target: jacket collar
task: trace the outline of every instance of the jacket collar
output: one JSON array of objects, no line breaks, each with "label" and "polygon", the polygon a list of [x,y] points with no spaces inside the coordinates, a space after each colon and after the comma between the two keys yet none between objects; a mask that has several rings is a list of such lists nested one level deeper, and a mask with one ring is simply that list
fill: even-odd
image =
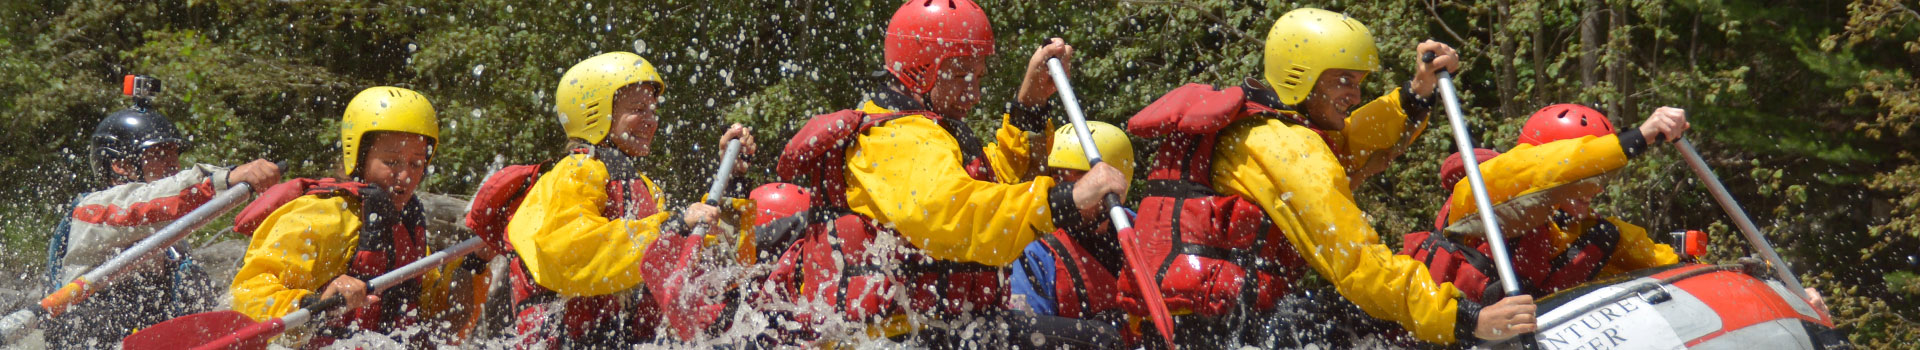
[{"label": "jacket collar", "polygon": [[904,90],[902,86],[894,81],[889,73],[882,71],[873,75],[873,81],[867,93],[863,93],[863,99],[876,106],[891,111],[932,111],[923,100]]},{"label": "jacket collar", "polygon": [[1296,106],[1282,103],[1276,92],[1257,77],[1251,77],[1244,80],[1241,86],[1247,97],[1247,103],[1267,109],[1264,114],[1269,114],[1284,122],[1301,125],[1313,128],[1306,115]]}]

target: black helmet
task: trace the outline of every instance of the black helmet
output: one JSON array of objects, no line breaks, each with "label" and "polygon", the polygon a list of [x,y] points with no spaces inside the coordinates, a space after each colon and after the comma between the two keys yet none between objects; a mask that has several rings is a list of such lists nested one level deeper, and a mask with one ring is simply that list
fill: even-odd
[{"label": "black helmet", "polygon": [[192,145],[173,123],[161,114],[142,108],[136,107],[113,112],[100,122],[91,136],[90,155],[97,171],[111,179],[116,176],[110,166],[112,162],[138,157],[146,148],[168,144],[176,144],[183,153]]}]

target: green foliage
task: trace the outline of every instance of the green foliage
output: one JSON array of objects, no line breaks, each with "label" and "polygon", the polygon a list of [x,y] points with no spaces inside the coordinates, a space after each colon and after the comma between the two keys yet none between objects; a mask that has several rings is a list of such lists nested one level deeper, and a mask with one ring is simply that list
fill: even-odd
[{"label": "green foliage", "polygon": [[[167,82],[156,106],[186,129],[201,146],[184,157],[191,162],[234,165],[253,157],[291,161],[293,176],[332,176],[338,160],[337,120],[346,101],[364,88],[388,84],[422,91],[435,103],[445,133],[426,190],[467,195],[492,168],[562,156],[565,141],[553,116],[553,92],[563,71],[581,59],[607,51],[635,51],[662,68],[668,86],[659,109],[664,126],[646,171],[671,194],[670,205],[683,205],[704,190],[717,137],[728,122],[754,126],[760,145],[748,183],[771,182],[774,155],[807,116],[853,107],[880,78],[880,41],[896,1],[741,3],[674,0],[535,3],[504,0],[276,1],[214,0],[184,1],[26,0],[0,4],[0,152],[0,174],[16,184],[0,189],[0,213],[0,272],[37,271],[46,233],[72,196],[98,187],[84,161],[85,137],[100,117],[127,104],[117,93],[120,74],[148,74]],[[1120,124],[1163,92],[1189,82],[1232,86],[1259,73],[1264,35],[1274,19],[1298,7],[1340,10],[1368,24],[1381,48],[1385,70],[1368,75],[1366,91],[1383,94],[1410,79],[1418,40],[1448,41],[1464,54],[1459,86],[1477,146],[1508,149],[1526,115],[1547,103],[1585,103],[1608,113],[1616,126],[1633,127],[1657,106],[1688,108],[1694,139],[1741,203],[1798,268],[1830,294],[1840,320],[1862,344],[1911,344],[1920,338],[1920,303],[1911,278],[1887,277],[1890,271],[1910,270],[1920,238],[1920,145],[1911,131],[1920,113],[1920,85],[1912,78],[1920,59],[1920,18],[1910,1],[1881,0],[1756,2],[1711,0],[1306,1],[1281,3],[1213,0],[986,1],[999,43],[982,84],[986,97],[968,121],[983,131],[998,122],[1038,41],[1063,36],[1075,47],[1074,81],[1091,119]],[[1724,261],[1747,252],[1727,221],[1673,151],[1656,148],[1617,175],[1597,207],[1659,232],[1702,227],[1717,237],[1711,257]],[[1444,194],[1434,180],[1439,161],[1454,149],[1444,116],[1434,115],[1435,125],[1397,165],[1364,184],[1357,196],[1386,241],[1427,227]]]}]

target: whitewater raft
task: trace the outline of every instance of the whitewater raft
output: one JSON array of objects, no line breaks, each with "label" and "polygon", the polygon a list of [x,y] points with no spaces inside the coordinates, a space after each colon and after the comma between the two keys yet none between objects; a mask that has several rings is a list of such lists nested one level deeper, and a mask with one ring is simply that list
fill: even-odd
[{"label": "whitewater raft", "polygon": [[[1818,311],[1779,281],[1767,279],[1771,274],[1762,263],[1721,265],[1683,264],[1642,270],[1556,293],[1540,300],[1540,331],[1534,336],[1540,350],[1637,349],[1850,349],[1843,335],[1835,331],[1831,317]],[[1516,340],[1488,347],[1499,349],[1521,348]]]}]

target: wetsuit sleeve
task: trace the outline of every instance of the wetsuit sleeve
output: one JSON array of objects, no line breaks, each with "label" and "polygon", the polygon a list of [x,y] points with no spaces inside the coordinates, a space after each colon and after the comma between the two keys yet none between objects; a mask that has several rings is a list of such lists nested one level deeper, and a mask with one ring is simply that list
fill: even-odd
[{"label": "wetsuit sleeve", "polygon": [[266,218],[250,241],[241,266],[232,283],[233,309],[260,321],[282,316],[298,308],[301,299],[324,290],[325,285],[345,272],[357,245],[360,220],[350,209],[359,207],[343,197],[324,198],[306,196],[287,203]]},{"label": "wetsuit sleeve", "polygon": [[[1593,177],[1624,167],[1628,159],[1619,138],[1613,135],[1599,137],[1591,136],[1557,141],[1537,146],[1521,145],[1495,158],[1483,161],[1479,166],[1489,197],[1489,202],[1496,205],[1520,196]],[[1455,186],[1450,198],[1447,222],[1452,223],[1477,213],[1478,208],[1474,201],[1472,189],[1468,181],[1460,181]],[[1535,224],[1520,223],[1519,225],[1530,226]]]},{"label": "wetsuit sleeve", "polygon": [[1464,301],[1461,292],[1450,283],[1435,282],[1424,264],[1406,255],[1397,255],[1388,247],[1380,243],[1379,236],[1352,199],[1345,168],[1315,131],[1299,126],[1290,126],[1274,119],[1247,121],[1229,128],[1219,136],[1214,153],[1212,180],[1216,189],[1254,201],[1262,207],[1305,260],[1342,295],[1373,317],[1397,322],[1421,340],[1451,344],[1471,335],[1472,324],[1459,324],[1471,320],[1478,306]]},{"label": "wetsuit sleeve", "polygon": [[1658,243],[1650,238],[1646,229],[1614,217],[1604,218],[1618,228],[1621,236],[1615,251],[1599,275],[1605,276],[1642,269],[1675,264],[1679,262],[1679,257],[1670,245]]},{"label": "wetsuit sleeve", "polygon": [[[891,226],[911,242],[935,259],[1005,266],[1020,256],[1022,248],[1033,240],[1037,232],[1052,232],[1057,220],[1077,220],[1078,212],[1060,213],[1049,206],[1049,199],[1066,186],[1056,186],[1053,178],[1041,176],[1023,183],[1002,183],[975,180],[961,167],[963,156],[958,142],[930,119],[915,116],[901,118],[870,129],[858,137],[856,145],[847,150],[847,198],[852,210]],[[1073,218],[1055,218],[1062,214],[1072,214]]]},{"label": "wetsuit sleeve", "polygon": [[1336,134],[1342,142],[1341,164],[1347,168],[1349,178],[1355,183],[1363,182],[1368,178],[1385,170],[1391,161],[1407,151],[1429,125],[1427,104],[1405,93],[1406,89],[1402,88],[1382,96],[1356,110],[1348,117],[1346,127]]},{"label": "wetsuit sleeve", "polygon": [[169,177],[151,182],[126,184],[90,194],[81,200],[70,214],[70,229],[63,270],[67,274],[75,275],[83,273],[152,234],[159,229],[205,204],[218,192],[227,189],[226,169],[208,165],[199,165],[179,172]]},{"label": "wetsuit sleeve", "polygon": [[530,188],[520,207],[507,226],[508,239],[537,284],[566,296],[605,295],[633,288],[642,282],[640,271],[643,253],[659,234],[672,214],[664,211],[636,220],[607,218],[601,214],[609,199],[605,189],[609,179],[605,165],[585,155],[574,155],[558,162]]}]

